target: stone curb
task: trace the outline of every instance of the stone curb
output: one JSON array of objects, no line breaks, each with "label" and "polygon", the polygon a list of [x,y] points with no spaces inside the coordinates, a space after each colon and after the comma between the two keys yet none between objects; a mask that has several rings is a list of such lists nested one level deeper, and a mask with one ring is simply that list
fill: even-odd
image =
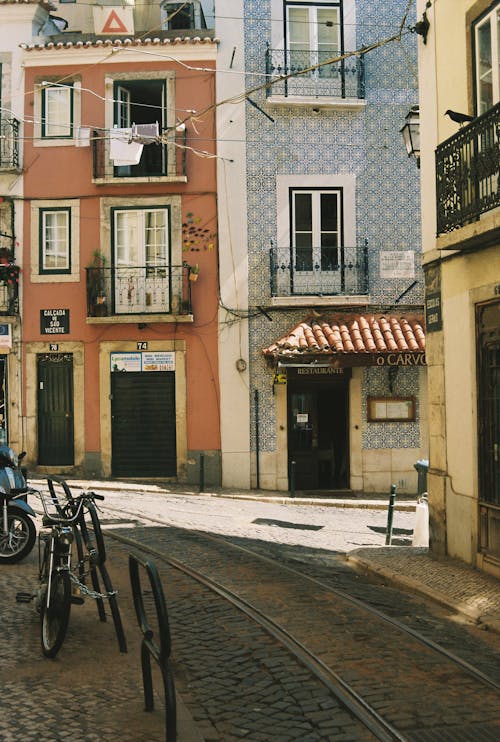
[{"label": "stone curb", "polygon": [[[276,497],[224,494],[214,493],[207,496],[219,498],[264,502],[273,504],[288,505],[315,506],[324,507],[351,508],[385,510],[388,508],[388,503],[381,500],[367,500],[345,499],[334,500],[330,499],[303,498],[297,497]],[[396,503],[395,510],[408,512],[415,511],[416,507],[416,501],[414,502]],[[199,493],[202,495],[209,493]]]},{"label": "stone curb", "polygon": [[385,578],[395,584],[404,587],[421,594],[453,610],[487,630],[500,633],[500,619],[495,616],[484,614],[479,610],[450,596],[445,593],[439,592],[419,581],[400,573],[385,566],[381,566],[352,553],[346,553],[346,561],[372,573]]},{"label": "stone curb", "polygon": [[[307,498],[288,495],[265,495],[261,494],[249,495],[240,493],[222,492],[203,492],[193,489],[187,489],[177,492],[158,485],[142,485],[138,483],[102,481],[73,480],[67,479],[70,486],[76,489],[91,489],[141,492],[155,494],[184,495],[190,496],[240,500],[252,502],[262,502],[281,505],[294,505],[324,507],[351,508],[382,510],[387,510],[390,500],[381,498],[367,499],[345,498],[334,499],[328,498]],[[416,507],[416,499],[406,499],[402,502],[395,501],[395,510],[405,512],[414,512]],[[44,486],[46,480],[32,479],[29,483],[35,488]]]}]

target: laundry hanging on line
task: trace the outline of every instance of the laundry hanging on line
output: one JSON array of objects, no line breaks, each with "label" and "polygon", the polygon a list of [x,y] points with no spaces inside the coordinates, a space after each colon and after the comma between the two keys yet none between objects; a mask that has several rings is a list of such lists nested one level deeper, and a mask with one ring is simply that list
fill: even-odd
[{"label": "laundry hanging on line", "polygon": [[134,124],[130,127],[122,128],[115,127],[110,132],[110,158],[113,162],[115,166],[137,165],[140,161],[144,144],[148,144],[157,143],[159,138],[159,127],[157,122],[153,124]]}]

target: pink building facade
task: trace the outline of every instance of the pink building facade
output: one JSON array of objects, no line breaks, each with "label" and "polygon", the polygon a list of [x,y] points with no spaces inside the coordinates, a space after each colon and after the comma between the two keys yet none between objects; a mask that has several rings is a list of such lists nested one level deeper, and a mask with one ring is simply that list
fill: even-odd
[{"label": "pink building facade", "polygon": [[217,222],[214,113],[216,44],[209,33],[182,39],[167,31],[150,40],[137,37],[106,39],[95,34],[25,45],[24,197],[22,384],[23,447],[28,451],[28,464],[40,472],[135,478],[152,477],[197,483],[201,478],[216,485],[220,480],[220,442],[217,346]]}]

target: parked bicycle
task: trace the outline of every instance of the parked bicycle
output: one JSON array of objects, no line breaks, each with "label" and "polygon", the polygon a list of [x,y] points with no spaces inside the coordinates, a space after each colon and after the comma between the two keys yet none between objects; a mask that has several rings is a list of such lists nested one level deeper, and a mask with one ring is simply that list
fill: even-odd
[{"label": "parked bicycle", "polygon": [[[34,596],[41,621],[41,643],[43,654],[52,658],[56,656],[64,641],[69,623],[71,604],[84,604],[84,596],[92,597],[97,601],[100,620],[106,621],[104,598],[109,602],[120,651],[127,652],[125,638],[116,596],[104,563],[106,558],[104,540],[95,504],[96,500],[103,500],[104,496],[88,491],[74,497],[66,482],[56,477],[48,478],[49,496],[41,491],[40,496],[44,512],[41,525],[50,530],[39,532],[39,585],[35,595],[18,593],[17,602],[29,602]],[[64,499],[56,491],[55,484],[59,484],[64,494]],[[101,593],[98,572],[101,576],[105,590]],[[93,589],[87,587],[87,580],[90,575]]]}]

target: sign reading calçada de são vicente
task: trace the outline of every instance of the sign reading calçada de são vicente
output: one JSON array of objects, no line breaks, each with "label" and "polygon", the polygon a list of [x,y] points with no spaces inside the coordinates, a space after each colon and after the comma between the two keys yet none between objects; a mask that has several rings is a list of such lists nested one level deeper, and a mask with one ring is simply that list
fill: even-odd
[{"label": "sign reading cal\u00e7ada de s\u00e3o vicente", "polygon": [[40,312],[40,334],[68,334],[70,331],[70,309],[42,309]]}]

